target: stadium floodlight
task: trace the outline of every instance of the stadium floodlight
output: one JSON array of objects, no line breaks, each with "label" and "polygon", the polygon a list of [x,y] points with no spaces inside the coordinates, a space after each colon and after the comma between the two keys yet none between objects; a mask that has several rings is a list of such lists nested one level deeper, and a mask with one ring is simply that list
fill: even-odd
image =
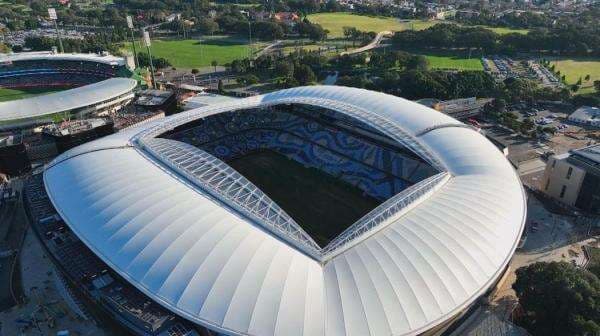
[{"label": "stadium floodlight", "polygon": [[134,55],[135,67],[139,67],[139,62],[136,48],[135,43],[135,41],[133,29],[134,28],[133,21],[132,17],[130,15],[126,16],[127,25],[130,31],[132,47]]},{"label": "stadium floodlight", "polygon": [[151,42],[150,36],[148,31],[144,30],[143,33],[143,37],[144,43],[147,49],[149,60],[152,82],[152,87],[156,89],[156,82],[155,78],[154,69],[151,52],[150,50]]},{"label": "stadium floodlight", "polygon": [[48,13],[51,20],[57,20],[57,14],[55,8],[48,8]]},{"label": "stadium floodlight", "polygon": [[144,31],[143,36],[144,43],[146,47],[150,47],[151,45],[151,41],[150,36],[148,31]]},{"label": "stadium floodlight", "polygon": [[49,17],[54,23],[56,31],[60,49],[61,53],[64,53],[64,50],[60,34],[57,23],[58,19],[57,18],[57,14],[55,8],[48,8],[48,13]]}]

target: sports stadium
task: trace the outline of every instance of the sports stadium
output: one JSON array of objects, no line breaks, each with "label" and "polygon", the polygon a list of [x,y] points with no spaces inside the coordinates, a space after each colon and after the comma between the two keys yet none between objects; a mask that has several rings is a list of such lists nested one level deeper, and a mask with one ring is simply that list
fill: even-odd
[{"label": "sports stadium", "polygon": [[20,129],[73,118],[84,118],[94,114],[115,111],[130,102],[134,98],[133,89],[138,85],[135,80],[128,78],[131,74],[123,58],[107,55],[83,54],[58,54],[50,52],[28,52],[0,55],[0,89],[64,89],[62,91],[4,102],[0,102],[0,131]]},{"label": "sports stadium", "polygon": [[114,77],[129,77],[131,73],[123,58],[110,55],[84,54],[62,54],[50,52],[22,52],[24,53],[0,54],[0,88],[21,88],[50,87],[71,88],[90,84]]},{"label": "sports stadium", "polygon": [[96,302],[108,302],[106,284],[116,282],[131,293],[127,302],[139,301],[161,321],[178,321],[145,327],[138,310],[119,309],[114,315],[138,335],[164,335],[174,322],[186,331],[179,334],[281,335],[436,335],[452,329],[501,279],[523,231],[526,213],[525,195],[516,172],[501,153],[475,129],[427,107],[397,97],[360,89],[331,86],[315,86],[290,89],[190,110],[79,146],[59,156],[29,182],[25,192],[34,227],[67,277],[83,285]]},{"label": "sports stadium", "polygon": [[134,97],[133,91],[138,84],[135,80],[128,78],[112,78],[95,83],[63,91],[0,103],[0,130],[7,130],[23,128],[75,118],[80,119],[106,112],[113,112],[128,104]]}]

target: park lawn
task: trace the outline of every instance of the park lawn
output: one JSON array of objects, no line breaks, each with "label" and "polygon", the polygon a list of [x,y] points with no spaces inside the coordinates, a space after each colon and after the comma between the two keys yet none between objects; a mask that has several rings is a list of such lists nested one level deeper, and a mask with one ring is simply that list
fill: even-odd
[{"label": "park lawn", "polygon": [[464,58],[453,56],[423,55],[428,59],[431,69],[440,69],[461,70],[459,71],[468,70],[483,70],[483,66],[480,59],[476,58]]},{"label": "park lawn", "polygon": [[[250,52],[250,49],[247,43],[225,39],[200,41],[198,40],[188,39],[186,40],[152,40],[151,47],[151,52],[154,57],[161,57],[167,59],[175,68],[196,68],[210,66],[212,61],[216,60],[220,66],[229,63],[233,60],[247,58]],[[137,50],[142,52],[146,52],[146,48],[138,45]],[[126,44],[126,47],[131,50],[131,44]],[[258,46],[254,46],[254,51],[256,51]]]},{"label": "park lawn", "polygon": [[406,24],[395,18],[385,17],[379,17],[360,15],[344,12],[338,13],[318,13],[308,15],[308,20],[312,23],[320,24],[325,29],[329,30],[328,36],[331,38],[335,38],[344,37],[343,32],[343,27],[354,27],[361,31],[370,31],[377,32],[389,30],[390,31],[398,31],[407,29]]},{"label": "park lawn", "polygon": [[65,88],[42,88],[20,89],[16,89],[0,88],[0,102],[15,100],[19,99],[28,98],[33,96],[51,93],[61,91]]},{"label": "park lawn", "polygon": [[[593,82],[596,80],[600,80],[600,59],[578,58],[571,58],[567,59],[558,59],[551,61],[551,64],[555,65],[556,71],[560,71],[561,75],[565,75],[566,84],[576,84],[580,77],[582,80],[582,84],[579,91],[576,93],[581,94],[594,92]],[[591,77],[589,81],[585,81],[585,76],[589,74]]]}]

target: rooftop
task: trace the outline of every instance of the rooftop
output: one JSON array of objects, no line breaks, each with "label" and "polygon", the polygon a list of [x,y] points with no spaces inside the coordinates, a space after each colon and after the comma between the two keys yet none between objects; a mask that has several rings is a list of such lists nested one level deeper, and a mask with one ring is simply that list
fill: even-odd
[{"label": "rooftop", "polygon": [[[279,91],[181,113],[74,148],[48,165],[44,173],[44,183],[50,199],[74,233],[115,271],[144,293],[179,315],[218,332],[237,335],[415,335],[434,328],[467,308],[490,288],[502,274],[515,249],[524,226],[526,205],[523,188],[514,170],[499,151],[479,133],[450,117],[401,98],[360,89],[331,86],[311,86]],[[341,235],[339,244],[323,255],[300,237],[293,241],[291,235],[296,228],[283,213],[274,214],[257,193],[226,172],[227,167],[207,155],[199,167],[188,165],[187,160],[204,154],[193,148],[157,140],[157,136],[182,124],[233,110],[269,107],[287,104],[301,104],[326,108],[360,120],[383,132],[447,174],[432,190],[407,206],[395,202],[387,204],[371,218]],[[258,223],[261,216],[272,221]],[[211,172],[198,176],[204,169]]]},{"label": "rooftop", "polygon": [[569,117],[569,119],[576,119],[580,120],[589,121],[595,120],[600,118],[600,108],[587,106],[584,106],[580,107],[572,113]]},{"label": "rooftop", "polygon": [[0,102],[0,123],[3,122],[47,116],[57,113],[69,111],[100,103],[117,97],[132,91],[138,85],[135,80],[127,78],[112,78],[103,81],[80,87],[63,91],[23,99],[4,102]]},{"label": "rooftop", "polygon": [[574,149],[571,153],[572,155],[584,158],[596,164],[600,164],[600,144],[596,144],[591,146],[575,150]]},{"label": "rooftop", "polygon": [[41,52],[33,52],[11,53],[6,54],[0,53],[0,63],[7,62],[38,60],[61,60],[84,61],[91,61],[114,65],[125,65],[126,63],[124,58],[107,54],[105,55],[96,54],[70,53],[54,53],[51,51],[43,51]]}]

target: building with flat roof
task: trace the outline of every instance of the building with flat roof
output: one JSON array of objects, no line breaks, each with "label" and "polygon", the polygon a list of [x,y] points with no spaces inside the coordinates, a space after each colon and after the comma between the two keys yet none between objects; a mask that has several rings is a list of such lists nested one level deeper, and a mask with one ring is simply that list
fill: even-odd
[{"label": "building with flat roof", "polygon": [[31,164],[24,143],[23,145],[22,136],[17,134],[11,134],[7,135],[0,135],[0,173],[11,176],[17,176],[31,170]]},{"label": "building with flat roof", "polygon": [[478,99],[475,97],[470,97],[468,98],[462,98],[443,101],[433,98],[426,98],[418,100],[416,102],[429,107],[446,114],[456,119],[463,120],[479,115],[485,104],[491,100],[489,99]]},{"label": "building with flat roof", "polygon": [[557,201],[590,213],[600,214],[600,144],[596,144],[591,146],[571,151],[567,153],[553,156],[548,160],[541,186],[543,192]]},{"label": "building with flat roof", "polygon": [[582,124],[596,127],[600,127],[600,108],[596,107],[587,106],[583,106],[575,110],[570,116],[569,114],[568,120],[572,122]]}]

